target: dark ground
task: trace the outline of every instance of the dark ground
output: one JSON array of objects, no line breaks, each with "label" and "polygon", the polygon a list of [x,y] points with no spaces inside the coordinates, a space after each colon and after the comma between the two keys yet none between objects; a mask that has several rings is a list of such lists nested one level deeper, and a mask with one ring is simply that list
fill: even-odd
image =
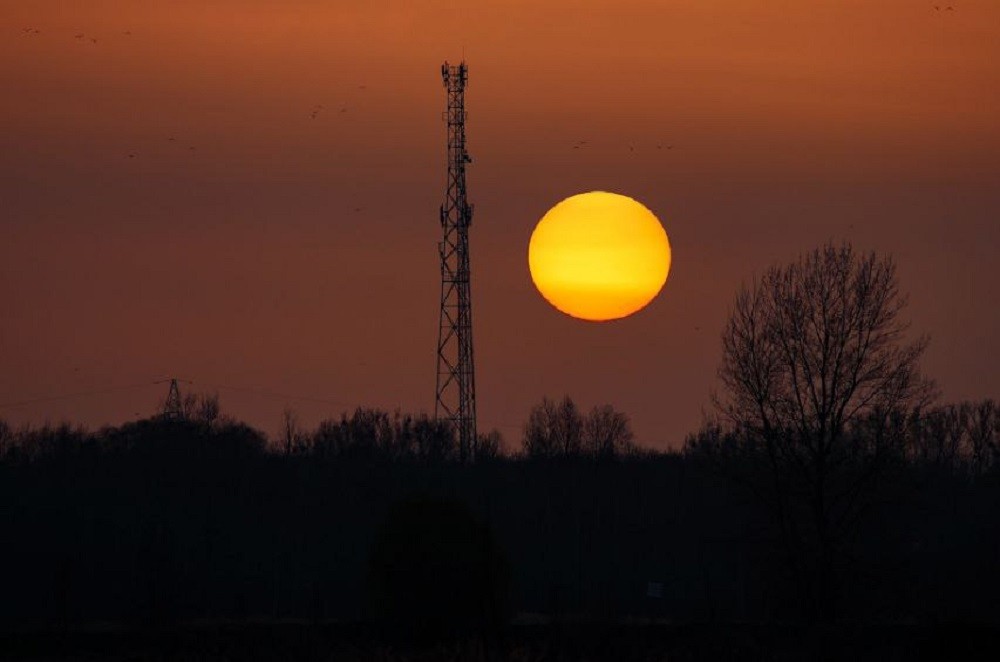
[{"label": "dark ground", "polygon": [[[916,440],[878,483],[830,567],[817,565],[814,538],[781,533],[766,508],[734,476],[753,479],[758,463],[751,454],[713,455],[696,445],[682,454],[621,457],[496,458],[466,466],[410,447],[428,448],[429,440],[386,418],[362,412],[335,427],[353,444],[343,448],[322,439],[292,453],[268,452],[262,435],[238,424],[144,422],[91,434],[66,427],[17,433],[0,458],[0,662],[23,660],[438,660],[500,661],[559,660],[1000,660],[1000,526],[1000,455],[945,453],[954,437],[945,427],[905,428]],[[828,596],[830,613],[814,608]],[[455,633],[491,633],[479,640]],[[1000,449],[993,435],[982,448]]]},{"label": "dark ground", "polygon": [[417,644],[400,641],[366,627],[337,624],[250,624],[194,625],[144,631],[95,630],[58,633],[45,632],[0,635],[0,658],[11,661],[76,660],[110,661],[147,660],[221,661],[226,660],[331,660],[432,661],[442,660],[567,661],[612,660],[631,661],[742,660],[1000,660],[1000,628],[974,625],[898,626],[838,626],[811,628],[801,626],[617,624],[587,623],[513,626],[501,639],[488,644],[475,640]]}]

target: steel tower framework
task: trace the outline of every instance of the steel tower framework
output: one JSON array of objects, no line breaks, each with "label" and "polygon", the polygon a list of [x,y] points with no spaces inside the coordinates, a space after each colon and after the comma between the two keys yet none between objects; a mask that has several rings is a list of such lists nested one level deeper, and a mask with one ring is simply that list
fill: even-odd
[{"label": "steel tower framework", "polygon": [[162,415],[165,420],[177,421],[183,419],[183,411],[181,398],[177,378],[171,379],[168,393],[163,410]]},{"label": "steel tower framework", "polygon": [[458,438],[460,456],[463,461],[471,460],[476,447],[476,408],[468,232],[474,208],[466,200],[466,165],[472,161],[466,151],[464,90],[467,84],[468,71],[464,61],[455,67],[445,62],[441,70],[444,85],[447,91],[447,109],[445,116],[448,134],[448,169],[446,199],[440,210],[440,220],[444,238],[439,244],[441,268],[441,290],[436,387],[435,418],[449,420]]}]

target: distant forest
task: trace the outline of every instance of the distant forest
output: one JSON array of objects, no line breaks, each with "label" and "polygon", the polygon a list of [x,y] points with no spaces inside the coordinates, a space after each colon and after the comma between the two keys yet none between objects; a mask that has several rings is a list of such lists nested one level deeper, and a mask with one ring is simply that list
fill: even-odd
[{"label": "distant forest", "polygon": [[[654,453],[630,445],[626,416],[604,407],[582,416],[569,399],[537,405],[526,422],[522,450],[504,453],[495,435],[485,435],[476,462],[461,465],[452,434],[431,419],[364,409],[275,440],[220,414],[216,398],[200,398],[183,421],[146,420],[91,432],[68,426],[12,429],[0,422],[0,503],[4,532],[0,561],[6,570],[0,620],[7,627],[69,627],[99,623],[145,625],[217,619],[291,619],[356,621],[387,618],[453,622],[458,613],[479,620],[661,618],[676,622],[757,622],[807,619],[810,600],[788,554],[807,559],[809,552],[792,548],[767,502],[755,495],[756,482],[768,480],[757,450],[740,446],[732,434],[713,424],[690,436],[682,452]],[[845,537],[834,571],[835,617],[871,622],[953,621],[996,622],[1000,614],[1000,526],[1000,409],[990,400],[899,412],[879,434],[891,435],[894,452]],[[452,605],[455,590],[473,578],[474,594]],[[871,431],[863,422],[849,432],[860,443]]]}]

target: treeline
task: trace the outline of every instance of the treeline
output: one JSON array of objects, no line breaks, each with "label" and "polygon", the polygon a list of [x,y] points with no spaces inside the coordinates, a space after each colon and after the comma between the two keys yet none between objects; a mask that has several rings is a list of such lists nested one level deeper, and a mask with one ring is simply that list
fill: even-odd
[{"label": "treeline", "polygon": [[[973,478],[994,472],[1000,467],[1000,408],[995,400],[987,399],[926,407],[916,407],[906,411],[875,412],[864,418],[852,421],[845,435],[842,446],[845,456],[859,460],[868,457],[877,451],[882,462],[909,465],[926,469],[938,469]],[[732,461],[738,455],[751,456],[764,451],[757,441],[739,429],[713,420],[685,439],[684,450],[685,455]]]},{"label": "treeline", "polygon": [[[35,461],[62,454],[110,453],[154,448],[167,431],[184,433],[168,435],[172,444],[186,445],[211,436],[214,451],[307,456],[327,459],[458,462],[457,440],[447,424],[427,415],[360,407],[337,418],[324,419],[312,431],[301,427],[293,410],[284,411],[281,433],[274,437],[222,413],[218,395],[188,395],[181,422],[168,423],[157,417],[93,431],[68,423],[14,427],[0,418],[0,458],[9,463]],[[891,412],[854,423],[849,436],[857,452],[864,450],[863,439],[892,450],[899,460],[979,475],[1000,466],[1000,407],[992,399]],[[479,434],[473,456],[482,462],[497,459],[565,459],[589,457],[607,459],[658,455],[662,451],[636,446],[628,415],[607,404],[596,405],[585,415],[568,395],[559,400],[545,399],[530,410],[517,445],[509,444],[496,429]],[[684,439],[684,454],[730,455],[752,450],[752,442],[714,420]]]},{"label": "treeline", "polygon": [[[529,414],[518,451],[490,440],[471,463],[460,463],[451,431],[427,417],[360,409],[305,431],[292,424],[287,438],[271,438],[220,413],[218,402],[191,409],[180,422],[155,419],[92,431],[68,425],[13,429],[0,423],[0,513],[5,526],[0,565],[7,570],[0,620],[7,627],[66,627],[103,622],[149,624],[206,619],[332,619],[352,622],[380,617],[379,605],[396,605],[391,617],[476,613],[504,623],[508,618],[664,618],[676,622],[793,620],[807,616],[815,582],[824,581],[823,599],[834,597],[836,618],[865,621],[962,620],[997,622],[1000,581],[994,567],[1000,548],[996,514],[1000,501],[1000,415],[994,401],[932,407],[863,420],[850,430],[826,487],[852,501],[849,526],[837,529],[833,571],[818,562],[821,546],[810,528],[809,477],[784,476],[786,518],[775,517],[775,484],[767,447],[714,423],[689,438],[682,453],[639,452],[632,441],[625,416],[605,406],[583,415],[569,399],[539,403]],[[879,461],[878,481],[865,482],[875,457]]]},{"label": "treeline", "polygon": [[[325,418],[311,431],[301,426],[293,409],[284,410],[279,434],[271,437],[223,413],[218,394],[191,394],[184,397],[180,419],[172,421],[159,417],[93,431],[69,423],[13,428],[0,418],[0,457],[10,462],[32,461],[63,452],[118,452],[156,443],[163,430],[185,430],[185,439],[211,436],[223,448],[230,442],[242,446],[244,452],[317,457],[327,459],[440,462],[454,462],[460,459],[457,440],[447,421],[420,414],[360,407],[337,418]],[[478,435],[470,457],[479,462],[506,457],[560,458],[587,457],[606,459],[641,453],[636,445],[628,416],[607,404],[595,406],[587,413],[582,412],[571,398],[565,395],[559,402],[547,398],[531,409],[518,447],[511,447],[496,428]]]}]

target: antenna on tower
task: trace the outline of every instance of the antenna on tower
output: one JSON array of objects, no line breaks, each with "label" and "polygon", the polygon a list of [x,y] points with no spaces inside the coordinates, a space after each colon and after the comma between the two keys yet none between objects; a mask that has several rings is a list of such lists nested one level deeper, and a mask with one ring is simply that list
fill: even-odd
[{"label": "antenna on tower", "polygon": [[162,419],[170,421],[178,421],[184,418],[182,405],[177,378],[172,378],[170,381],[169,391],[163,408]]},{"label": "antenna on tower", "polygon": [[447,110],[445,114],[448,134],[447,150],[448,162],[446,200],[439,210],[444,239],[439,243],[441,266],[441,289],[436,386],[435,418],[449,421],[458,438],[460,458],[463,462],[471,460],[476,441],[476,409],[468,237],[468,229],[472,221],[473,206],[467,202],[465,168],[472,161],[466,151],[464,91],[467,83],[468,70],[463,60],[457,67],[444,62],[441,71],[444,85],[447,91]]}]

